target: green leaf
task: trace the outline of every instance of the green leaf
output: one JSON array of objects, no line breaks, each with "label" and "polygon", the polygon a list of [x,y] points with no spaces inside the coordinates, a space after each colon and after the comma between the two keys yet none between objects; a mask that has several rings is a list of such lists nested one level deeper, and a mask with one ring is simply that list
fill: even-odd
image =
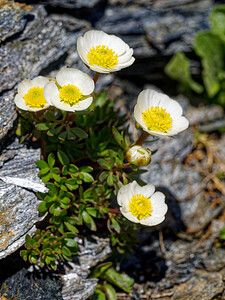
[{"label": "green leaf", "polygon": [[58,138],[63,141],[65,141],[67,136],[67,132],[65,131],[61,133],[58,135]]},{"label": "green leaf", "polygon": [[107,179],[107,183],[109,186],[113,186],[114,182],[113,178],[113,174],[114,173],[110,172]]},{"label": "green leaf", "polygon": [[201,58],[202,63],[203,67],[203,75],[202,75],[204,83],[208,96],[211,98],[216,95],[216,94],[220,89],[220,82],[218,78],[220,73],[224,70],[225,66],[224,46],[220,38],[212,33],[208,31],[204,32],[201,32],[197,34],[195,39],[194,48],[196,52]]},{"label": "green leaf", "polygon": [[93,277],[97,277],[97,278],[101,276],[106,270],[112,266],[112,262],[107,262],[99,264],[97,267],[95,267],[94,271],[93,271],[91,276]]},{"label": "green leaf", "polygon": [[225,227],[220,231],[219,236],[219,238],[225,240]]},{"label": "green leaf", "polygon": [[39,204],[38,208],[39,212],[44,212],[48,210],[49,206],[49,204],[44,201],[43,202]]},{"label": "green leaf", "polygon": [[50,153],[48,156],[48,164],[51,169],[54,167],[55,163],[55,157],[53,153]]},{"label": "green leaf", "polygon": [[80,172],[84,172],[89,173],[93,171],[93,168],[89,166],[82,166],[84,167],[80,167],[79,171],[80,169]]},{"label": "green leaf", "polygon": [[166,66],[165,69],[165,73],[170,77],[175,80],[176,80],[181,83],[184,87],[189,88],[196,92],[197,93],[202,93],[203,91],[203,87],[191,78],[191,74],[189,68],[189,60],[185,55],[185,54],[181,52],[177,52],[172,58]]},{"label": "green leaf", "polygon": [[64,240],[66,244],[66,246],[70,248],[71,247],[77,247],[77,242],[72,239],[66,238]]},{"label": "green leaf", "polygon": [[98,107],[103,107],[105,105],[106,101],[106,92],[102,92],[102,93],[95,96],[95,100],[94,101],[95,107],[100,106]]},{"label": "green leaf", "polygon": [[70,249],[65,246],[62,247],[63,254],[67,257],[71,257],[71,251],[69,250]]},{"label": "green leaf", "polygon": [[116,300],[117,298],[115,289],[111,286],[113,285],[108,284],[104,284],[103,286],[103,290],[104,290],[108,300]]},{"label": "green leaf", "polygon": [[94,292],[94,294],[92,296],[91,300],[106,300],[106,296],[105,295],[100,289],[96,289]]},{"label": "green leaf", "polygon": [[75,174],[79,172],[79,170],[77,166],[72,164],[70,164],[68,169],[70,173],[74,173]]},{"label": "green leaf", "polygon": [[211,28],[212,26],[211,30],[213,33],[219,36],[225,43],[225,5],[218,5],[217,7],[216,5],[213,11],[210,16]]},{"label": "green leaf", "polygon": [[109,268],[103,273],[101,277],[114,285],[118,287],[124,291],[128,293],[130,292],[131,288],[134,283],[134,279],[129,276],[126,274],[125,273],[121,274],[116,271],[112,268]]},{"label": "green leaf", "polygon": [[35,126],[38,130],[45,131],[49,129],[51,125],[48,123],[38,123],[40,124],[36,124],[36,126]]},{"label": "green leaf", "polygon": [[96,218],[101,218],[102,217],[101,213],[95,208],[93,207],[89,207],[85,209],[87,210],[87,211],[89,215],[90,215]]},{"label": "green leaf", "polygon": [[93,219],[87,212],[87,211],[84,210],[82,213],[82,217],[84,221],[84,222],[88,228],[92,230],[92,231],[96,231],[97,230],[96,225]]},{"label": "green leaf", "polygon": [[88,137],[88,135],[83,129],[76,127],[75,127],[71,129],[74,134],[78,137],[83,139]]},{"label": "green leaf", "polygon": [[38,168],[43,169],[48,169],[49,171],[49,167],[47,163],[48,162],[46,162],[42,160],[38,160],[37,162],[36,160],[36,166],[37,164]]},{"label": "green leaf", "polygon": [[101,158],[97,160],[98,164],[102,167],[106,169],[110,170],[110,162],[104,159],[101,159]]},{"label": "green leaf", "polygon": [[99,175],[99,179],[101,183],[102,182],[105,181],[105,180],[108,176],[109,172],[108,171],[104,171]]},{"label": "green leaf", "polygon": [[112,130],[114,137],[119,145],[124,149],[126,148],[126,145],[123,137],[118,131],[116,128],[116,126],[115,128],[113,125]]},{"label": "green leaf", "polygon": [[83,181],[89,183],[89,182],[93,182],[94,180],[93,176],[91,174],[84,172],[79,173],[83,175]]},{"label": "green leaf", "polygon": [[68,230],[69,230],[74,233],[78,233],[79,232],[77,228],[73,225],[68,222],[64,222],[64,223]]},{"label": "green leaf", "polygon": [[120,233],[121,228],[119,224],[115,219],[116,218],[112,218],[111,221],[114,228],[117,233]]},{"label": "green leaf", "polygon": [[35,264],[39,261],[38,260],[36,256],[31,256],[30,254],[29,259],[30,263]]},{"label": "green leaf", "polygon": [[58,150],[57,155],[59,160],[62,165],[69,165],[69,159],[67,155],[62,150]]}]

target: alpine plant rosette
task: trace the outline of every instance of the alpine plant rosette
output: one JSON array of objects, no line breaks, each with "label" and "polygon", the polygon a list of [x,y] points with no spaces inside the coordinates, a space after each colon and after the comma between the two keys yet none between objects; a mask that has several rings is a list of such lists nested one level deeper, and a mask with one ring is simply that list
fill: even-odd
[{"label": "alpine plant rosette", "polygon": [[31,80],[30,79],[26,79],[21,82],[18,86],[18,92],[15,97],[14,101],[17,107],[23,110],[27,111],[36,112],[47,108],[50,106],[48,102],[46,100],[43,93],[44,89],[44,86],[49,82],[49,78],[44,77],[42,76],[38,76]]},{"label": "alpine plant rosette", "polygon": [[77,69],[69,68],[63,68],[57,73],[55,82],[52,81],[47,84],[44,89],[44,95],[46,99],[49,104],[58,108],[65,111],[81,111],[87,109],[91,104],[93,100],[91,94],[94,90],[94,82],[90,76],[83,72]]},{"label": "alpine plant rosette", "polygon": [[182,116],[183,111],[181,105],[177,101],[173,100],[166,95],[155,91],[150,89],[146,89],[141,92],[138,97],[136,105],[134,109],[134,116],[136,120],[143,129],[145,131],[150,134],[154,136],[171,136],[175,135],[184,130],[188,128],[189,122],[186,118]]},{"label": "alpine plant rosette", "polygon": [[129,220],[135,223],[139,223],[143,225],[152,226],[159,224],[164,221],[166,212],[168,208],[165,202],[165,195],[160,192],[155,192],[155,188],[153,184],[148,184],[142,187],[135,181],[123,186],[120,189],[117,196],[117,201],[120,206],[120,210],[123,215]]},{"label": "alpine plant rosette", "polygon": [[118,37],[114,35],[109,35],[102,31],[96,30],[92,30],[87,32],[82,36],[78,37],[77,44],[77,50],[80,57],[83,61],[90,69],[99,73],[108,73],[118,71],[124,68],[128,67],[133,64],[134,60],[133,53],[133,49],[128,46],[123,40]]}]

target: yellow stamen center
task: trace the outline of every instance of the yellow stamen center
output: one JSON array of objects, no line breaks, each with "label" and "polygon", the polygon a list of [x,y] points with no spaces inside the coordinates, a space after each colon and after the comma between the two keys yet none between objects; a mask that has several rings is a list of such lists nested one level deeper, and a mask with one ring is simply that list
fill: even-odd
[{"label": "yellow stamen center", "polygon": [[88,61],[91,66],[95,65],[99,66],[103,68],[110,69],[114,68],[117,65],[118,61],[118,56],[113,50],[108,48],[108,46],[103,45],[99,45],[95,47],[93,47],[91,48],[87,55],[87,57]]},{"label": "yellow stamen center", "polygon": [[60,89],[60,100],[65,103],[70,105],[71,106],[75,105],[77,103],[81,100],[82,96],[82,94],[78,88],[74,85],[69,84],[64,86]]},{"label": "yellow stamen center", "polygon": [[148,129],[149,130],[157,132],[167,132],[172,126],[172,118],[171,118],[169,113],[166,112],[166,109],[165,109],[158,107],[150,107],[143,113],[142,114],[143,120],[145,123]]},{"label": "yellow stamen center", "polygon": [[139,220],[144,219],[150,216],[152,212],[152,207],[150,199],[146,197],[141,194],[136,194],[136,195],[132,197],[129,203],[129,211]]},{"label": "yellow stamen center", "polygon": [[43,92],[44,88],[37,87],[33,87],[28,90],[28,93],[23,96],[24,100],[27,105],[28,106],[32,108],[39,108],[44,107],[47,102],[46,101],[44,97],[44,93]]}]

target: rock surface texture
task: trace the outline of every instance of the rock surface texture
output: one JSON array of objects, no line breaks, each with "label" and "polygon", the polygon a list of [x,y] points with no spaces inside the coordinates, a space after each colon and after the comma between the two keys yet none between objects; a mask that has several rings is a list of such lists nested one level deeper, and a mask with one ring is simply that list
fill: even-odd
[{"label": "rock surface texture", "polygon": [[[117,75],[101,76],[95,90],[107,88],[109,97],[115,100],[118,110],[130,113],[131,118],[136,99],[141,90],[153,83],[161,88],[165,88],[164,92],[173,90],[173,85],[164,74],[163,70],[171,55],[180,50],[192,55],[192,47],[195,34],[201,30],[206,30],[209,26],[208,16],[216,2],[212,0],[135,0],[131,1],[125,0],[60,1],[56,0],[24,1],[26,4],[3,0],[0,4],[0,150],[0,279],[2,284],[0,288],[0,298],[9,299],[17,296],[21,299],[57,299],[72,300],[87,299],[92,295],[97,284],[97,278],[87,279],[91,267],[107,258],[110,252],[109,241],[95,237],[95,241],[79,239],[79,263],[72,261],[65,269],[65,275],[51,278],[51,274],[22,265],[19,269],[6,275],[1,271],[14,266],[14,255],[19,255],[16,251],[24,244],[26,233],[32,235],[36,229],[36,225],[42,218],[37,211],[38,202],[35,192],[45,191],[45,187],[37,176],[38,170],[34,162],[40,158],[40,149],[35,149],[26,145],[20,145],[14,135],[16,126],[17,112],[13,101],[18,83],[25,78],[32,78],[38,75],[53,77],[62,66],[75,67],[92,74],[81,61],[76,51],[76,43],[77,37],[93,27],[121,37],[134,49],[135,65],[123,70]],[[225,219],[223,211],[225,200],[225,189],[217,175],[225,171],[224,160],[225,133],[220,135],[220,139],[210,134],[224,125],[224,113],[219,106],[203,107],[191,107],[187,99],[178,98],[192,127],[173,139],[162,139],[154,143],[149,139],[145,145],[153,151],[159,149],[152,157],[149,172],[142,175],[141,180],[155,184],[157,188],[166,194],[169,210],[165,222],[156,228],[142,228],[139,235],[141,241],[131,258],[124,261],[122,268],[137,281],[129,296],[118,292],[118,299],[180,299],[184,300],[201,299],[225,299],[225,289],[224,284],[225,250],[215,248],[219,233],[225,224]],[[133,122],[128,122],[135,141],[139,137]],[[191,65],[191,74],[197,76],[200,72],[198,63]],[[204,134],[196,136],[196,129]]]}]

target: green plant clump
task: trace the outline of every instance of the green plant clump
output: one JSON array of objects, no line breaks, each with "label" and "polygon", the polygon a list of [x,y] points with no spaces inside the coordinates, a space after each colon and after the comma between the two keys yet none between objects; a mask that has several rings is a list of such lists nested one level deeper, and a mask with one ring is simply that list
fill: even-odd
[{"label": "green plant clump", "polygon": [[220,5],[215,7],[210,16],[211,27],[209,30],[197,33],[194,43],[194,50],[201,60],[202,70],[202,81],[204,86],[194,81],[191,77],[189,66],[190,62],[184,53],[178,52],[174,55],[165,68],[166,74],[173,79],[178,81],[184,88],[192,90],[199,94],[205,92],[210,102],[214,102],[219,104],[225,108],[225,5]]}]

